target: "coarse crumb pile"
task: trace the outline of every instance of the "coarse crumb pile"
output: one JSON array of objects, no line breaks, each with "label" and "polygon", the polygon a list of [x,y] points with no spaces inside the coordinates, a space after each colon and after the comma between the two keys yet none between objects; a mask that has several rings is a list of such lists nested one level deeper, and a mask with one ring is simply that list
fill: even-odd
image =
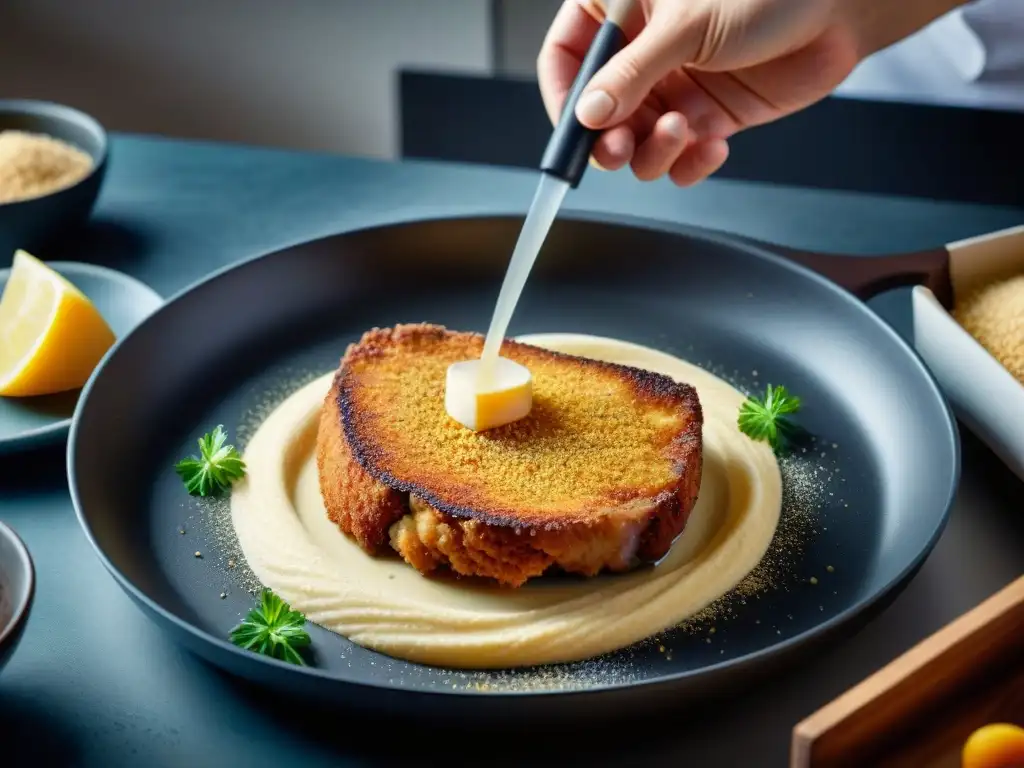
[{"label": "coarse crumb pile", "polygon": [[968,296],[956,307],[955,316],[958,322],[1020,382],[1024,385],[1024,274],[991,284]]},{"label": "coarse crumb pile", "polygon": [[9,203],[41,196],[71,186],[87,176],[95,165],[89,155],[62,141],[43,135],[11,130],[0,131],[0,203]]}]

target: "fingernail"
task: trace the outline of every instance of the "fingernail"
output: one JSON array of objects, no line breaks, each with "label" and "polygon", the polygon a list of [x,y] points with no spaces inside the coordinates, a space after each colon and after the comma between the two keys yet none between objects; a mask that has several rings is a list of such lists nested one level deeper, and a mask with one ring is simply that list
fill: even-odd
[{"label": "fingernail", "polygon": [[590,156],[589,162],[590,166],[596,169],[601,171],[605,171],[606,169],[596,161],[596,159]]},{"label": "fingernail", "polygon": [[686,127],[681,116],[673,113],[666,116],[663,122],[663,129],[674,138],[682,140],[686,134]]},{"label": "fingernail", "polygon": [[585,93],[576,104],[576,115],[582,122],[593,125],[599,125],[610,118],[615,108],[615,102],[609,94],[600,90]]}]

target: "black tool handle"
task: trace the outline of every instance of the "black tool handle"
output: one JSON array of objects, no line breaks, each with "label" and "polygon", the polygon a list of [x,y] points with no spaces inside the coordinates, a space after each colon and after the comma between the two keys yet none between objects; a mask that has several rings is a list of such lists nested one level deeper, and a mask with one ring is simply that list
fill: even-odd
[{"label": "black tool handle", "polygon": [[568,182],[573,189],[577,187],[588,164],[593,147],[601,131],[589,129],[582,125],[575,115],[575,108],[581,94],[593,75],[611,59],[625,44],[626,36],[621,26],[609,16],[599,29],[587,53],[566,99],[561,115],[545,150],[540,166],[540,170]]}]

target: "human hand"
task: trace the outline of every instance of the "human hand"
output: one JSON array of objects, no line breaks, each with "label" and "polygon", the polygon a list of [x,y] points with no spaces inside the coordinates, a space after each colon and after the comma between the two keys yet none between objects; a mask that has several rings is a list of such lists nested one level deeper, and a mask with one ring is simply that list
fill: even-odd
[{"label": "human hand", "polygon": [[[577,103],[576,116],[586,127],[604,130],[593,151],[593,161],[611,171],[629,165],[640,180],[652,180],[667,174],[676,185],[689,186],[717,171],[728,157],[727,139],[738,131],[774,120],[814,103],[832,92],[864,57],[924,25],[965,0],[903,0],[891,3],[874,0],[639,0],[640,8],[624,26],[629,43],[594,76]],[[565,0],[545,39],[537,63],[542,98],[552,123],[556,121],[584,56],[607,10],[603,0]]]}]

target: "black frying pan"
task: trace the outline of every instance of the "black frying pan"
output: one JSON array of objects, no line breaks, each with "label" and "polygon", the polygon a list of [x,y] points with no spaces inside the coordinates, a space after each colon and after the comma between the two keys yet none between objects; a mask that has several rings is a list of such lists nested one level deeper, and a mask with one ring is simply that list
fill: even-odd
[{"label": "black frying pan", "polygon": [[313,626],[315,665],[304,670],[237,649],[224,639],[252,602],[216,560],[216,546],[171,469],[174,460],[192,451],[196,437],[220,422],[235,434],[242,416],[270,392],[283,393],[305,374],[331,371],[347,344],[369,327],[428,320],[458,329],[485,330],[522,218],[496,217],[416,221],[352,232],[274,252],[213,275],[171,300],[116,346],[85,388],[71,433],[67,457],[71,492],[83,527],[106,566],[131,597],[172,636],[215,664],[250,680],[342,702],[430,716],[588,716],[704,697],[771,669],[883,605],[912,576],[936,541],[947,518],[959,474],[958,434],[951,413],[931,376],[915,353],[853,294],[792,260],[813,263],[861,296],[904,282],[926,282],[949,300],[945,252],[880,259],[778,255],[765,246],[693,229],[633,219],[566,215],[556,222],[513,320],[511,333],[582,332],[630,340],[681,355],[750,387],[756,381],[782,383],[805,398],[801,420],[830,464],[807,539],[788,582],[760,599],[734,603],[734,614],[714,635],[678,633],[607,659],[548,671],[458,674],[386,658]]}]

